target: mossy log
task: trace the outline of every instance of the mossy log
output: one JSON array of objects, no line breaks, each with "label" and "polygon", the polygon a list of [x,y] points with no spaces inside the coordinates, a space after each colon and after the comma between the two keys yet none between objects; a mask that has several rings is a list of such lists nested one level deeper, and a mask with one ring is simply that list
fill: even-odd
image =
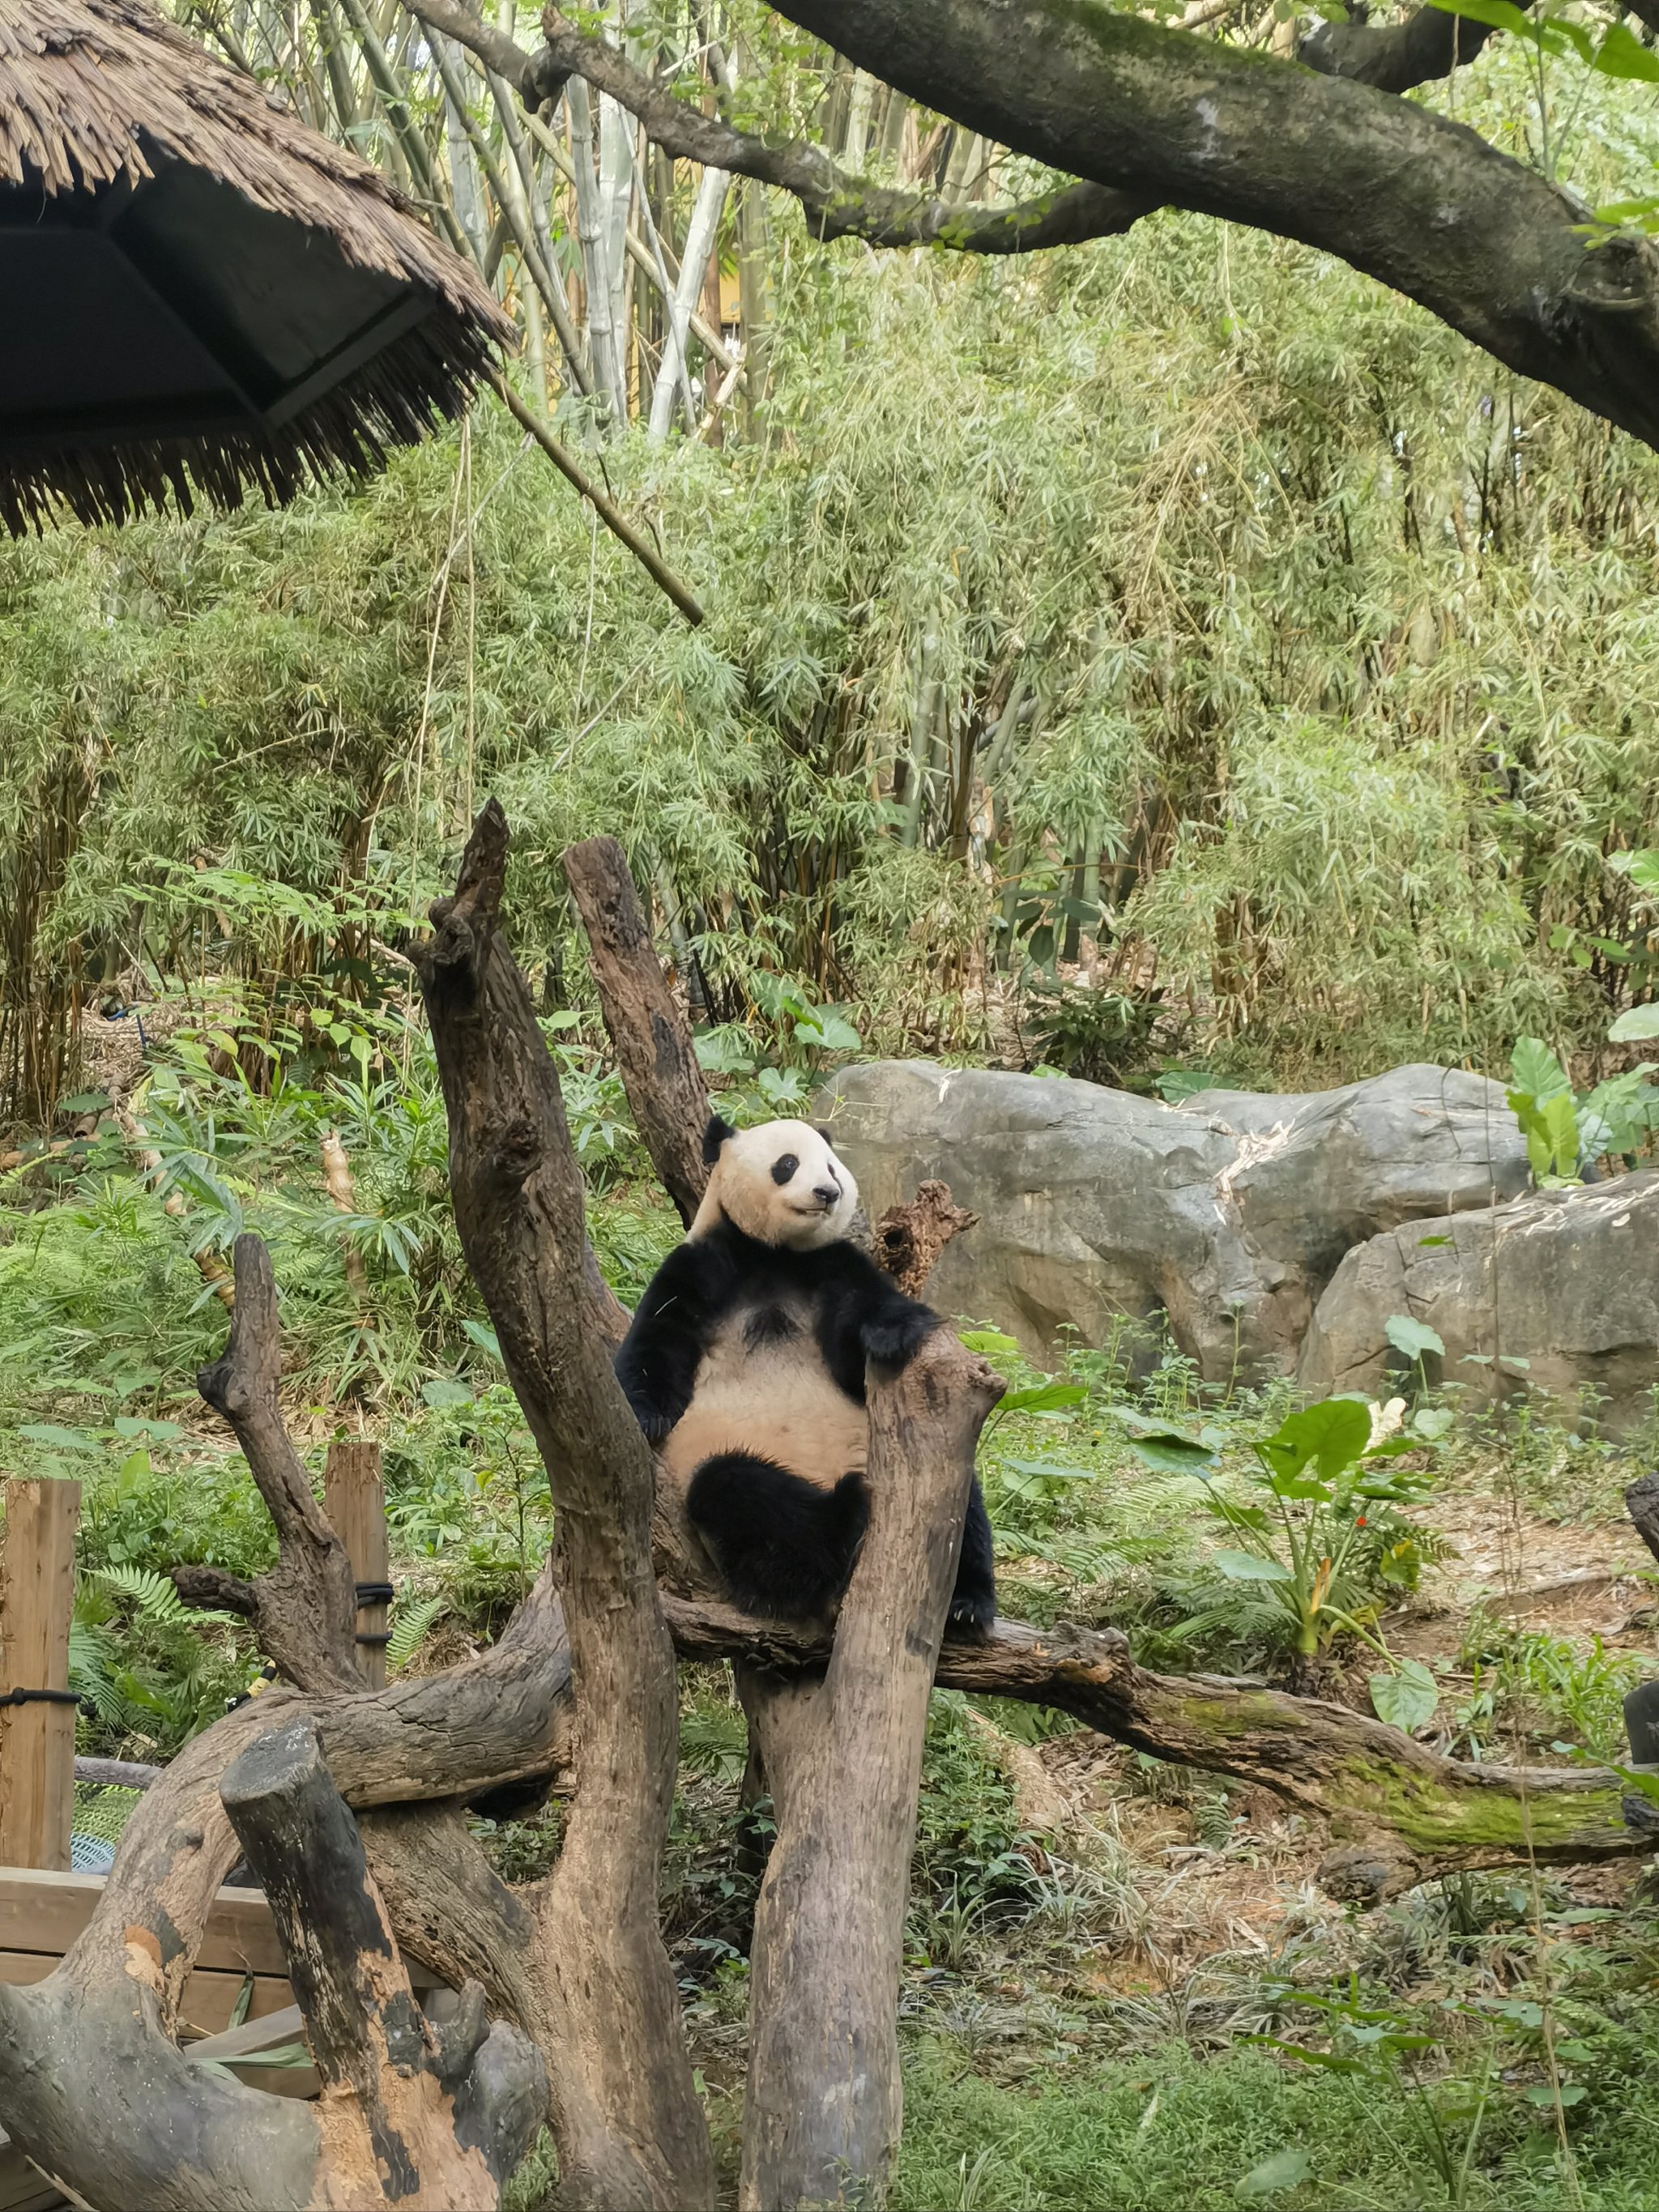
[{"label": "mossy log", "polygon": [[[1339,1705],[1213,1676],[1165,1676],[1136,1665],[1121,1632],[1061,1625],[1048,1632],[1001,1619],[984,1643],[945,1642],[934,1675],[938,1686],[1045,1705],[1159,1759],[1222,1773],[1267,1789],[1310,1817],[1328,1821],[1336,1847],[1320,1866],[1319,1881],[1332,1895],[1372,1904],[1441,1875],[1522,1863],[1577,1864],[1644,1854],[1659,1843],[1659,1815],[1607,1769],[1543,1770],[1481,1765],[1446,1758],[1385,1723]],[[828,1646],[808,1635],[665,1594],[663,1603],[678,1648],[688,1657],[732,1656],[780,1670],[821,1661]]]}]

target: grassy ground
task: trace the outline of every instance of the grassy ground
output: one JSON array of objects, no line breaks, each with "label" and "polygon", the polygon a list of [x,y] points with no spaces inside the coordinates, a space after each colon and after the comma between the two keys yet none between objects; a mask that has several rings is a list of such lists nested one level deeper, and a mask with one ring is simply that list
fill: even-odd
[{"label": "grassy ground", "polygon": [[[1143,1759],[1035,1708],[939,1694],[930,1726],[903,1983],[908,2114],[896,2206],[1189,2211],[1257,2202],[1327,2208],[1658,2206],[1658,1923],[1632,1868],[1547,1881],[1526,1869],[1435,1885],[1367,1917],[1325,1900],[1311,1879],[1326,1839],[1265,1792]],[[362,1075],[360,1100],[320,1090],[252,1102],[201,1069],[146,1108],[187,1211],[168,1214],[108,1132],[0,1179],[0,1419],[9,1468],[77,1476],[84,1486],[74,1679],[97,1706],[83,1748],[163,1759],[218,1712],[258,1660],[239,1626],[183,1615],[161,1571],[185,1558],[255,1571],[270,1557],[271,1534],[245,1468],[194,1398],[193,1372],[222,1342],[224,1313],[192,1254],[246,1223],[271,1238],[286,1300],[291,1425],[317,1477],[330,1436],[367,1425],[384,1437],[398,1600],[393,1663],[428,1671],[490,1636],[509,1612],[549,1539],[544,1485],[446,1223],[431,1097],[419,1069]],[[1438,1702],[1420,1733],[1462,1755],[1556,1763],[1561,1743],[1619,1756],[1622,1694],[1654,1665],[1648,1562],[1620,1508],[1651,1439],[1620,1451],[1537,1410],[1495,1431],[1441,1401],[1414,1407],[1399,1460],[1406,1489],[1354,1552],[1354,1603],[1369,1634],[1425,1669]],[[1240,1540],[1214,1510],[1262,1499],[1255,1445],[1291,1408],[1282,1391],[1215,1400],[1172,1353],[1133,1385],[1111,1352],[1059,1350],[1048,1377],[998,1349],[1022,1403],[994,1420],[981,1456],[1006,1613],[1122,1626],[1149,1664],[1284,1675],[1289,1632],[1270,1587],[1218,1565]],[[664,1914],[725,2172],[735,2178],[752,1887],[733,1870],[744,1730],[725,1675],[698,1668],[685,1678],[682,1786],[664,1883]],[[596,1241],[623,1296],[636,1291],[676,1225],[643,1192],[601,1078],[582,1066],[571,1086],[594,1167]],[[320,1194],[315,1136],[331,1121],[347,1126],[362,1216],[343,1226]],[[483,1832],[508,1880],[540,1872],[557,1848],[558,1811]],[[1322,1657],[1326,1691],[1363,1706],[1379,1655],[1347,1636]],[[342,1261],[347,1236],[365,1255],[368,1296],[352,1291]]]}]

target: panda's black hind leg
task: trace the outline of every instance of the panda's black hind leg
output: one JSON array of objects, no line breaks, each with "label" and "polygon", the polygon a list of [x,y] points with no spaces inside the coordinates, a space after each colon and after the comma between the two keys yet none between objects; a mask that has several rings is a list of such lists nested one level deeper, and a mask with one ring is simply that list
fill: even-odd
[{"label": "panda's black hind leg", "polygon": [[846,1474],[831,1490],[822,1489],[759,1455],[735,1450],[714,1456],[699,1465],[687,1489],[687,1517],[711,1553],[734,1601],[746,1610],[781,1619],[810,1619],[826,1613],[844,1593],[869,1518],[868,1494],[860,1474]]},{"label": "panda's black hind leg", "polygon": [[946,1620],[949,1632],[981,1639],[988,1634],[996,1617],[996,1601],[993,1533],[978,1477],[974,1478],[964,1526],[955,1589]]}]

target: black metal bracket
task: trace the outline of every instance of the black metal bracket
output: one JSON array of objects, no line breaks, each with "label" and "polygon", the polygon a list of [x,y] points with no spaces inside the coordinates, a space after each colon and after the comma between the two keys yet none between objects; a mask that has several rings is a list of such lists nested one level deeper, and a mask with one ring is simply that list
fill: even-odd
[{"label": "black metal bracket", "polygon": [[70,1690],[15,1688],[0,1693],[0,1706],[14,1705],[20,1706],[31,1703],[61,1704],[78,1706],[81,1702],[80,1693]]}]

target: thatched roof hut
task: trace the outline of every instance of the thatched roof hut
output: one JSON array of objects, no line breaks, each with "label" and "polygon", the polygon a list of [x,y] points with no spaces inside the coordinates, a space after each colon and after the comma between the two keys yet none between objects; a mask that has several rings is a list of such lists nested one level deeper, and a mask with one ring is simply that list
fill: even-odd
[{"label": "thatched roof hut", "polygon": [[474,274],[433,236],[370,164],[308,129],[256,83],[209,55],[145,0],[0,0],[0,516],[15,534],[66,507],[84,522],[118,521],[172,493],[186,513],[195,495],[232,507],[252,489],[285,502],[313,476],[368,470],[464,408],[495,343],[510,342],[514,326]]}]

